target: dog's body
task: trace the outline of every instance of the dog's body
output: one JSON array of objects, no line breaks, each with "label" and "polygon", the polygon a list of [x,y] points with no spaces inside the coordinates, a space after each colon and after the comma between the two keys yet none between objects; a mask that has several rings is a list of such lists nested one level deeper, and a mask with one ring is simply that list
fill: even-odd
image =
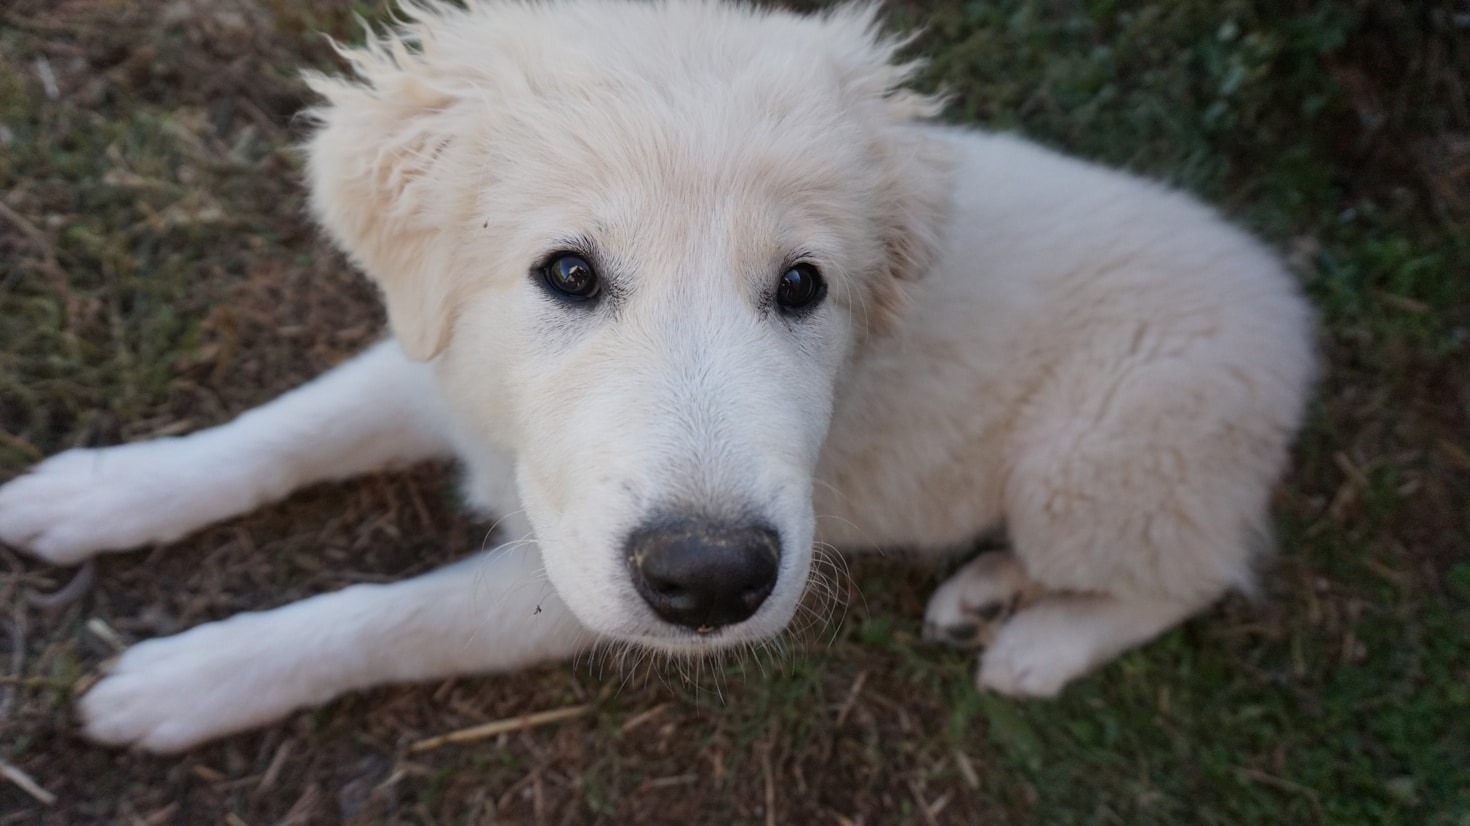
[{"label": "dog's body", "polygon": [[751,643],[782,631],[809,581],[813,546],[952,550],[1003,523],[1015,548],[968,564],[931,600],[925,631],[949,642],[987,642],[979,684],[1012,695],[1052,695],[1072,679],[1250,582],[1252,555],[1312,374],[1308,311],[1274,257],[1188,197],[1009,138],[921,124],[934,102],[899,88],[907,75],[862,8],[813,19],[696,2],[569,1],[410,10],[412,33],[350,54],[361,81],[313,80],[327,101],[308,153],[314,208],[329,232],[383,289],[396,339],[232,423],[179,439],[64,453],[0,489],[0,538],[59,564],[178,536],[316,481],[434,457],[460,457],[469,501],[503,517],[510,545],[428,576],[390,586],[364,585],[135,646],[81,702],[89,734],[100,741],[175,750],[371,684],[515,667],[569,656],[604,639],[685,654]]}]

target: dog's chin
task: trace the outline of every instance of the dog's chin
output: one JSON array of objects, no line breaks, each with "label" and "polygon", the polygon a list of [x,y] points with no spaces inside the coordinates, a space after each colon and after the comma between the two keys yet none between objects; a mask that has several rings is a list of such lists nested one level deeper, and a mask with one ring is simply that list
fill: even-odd
[{"label": "dog's chin", "polygon": [[700,631],[664,622],[650,616],[636,622],[619,627],[604,627],[602,635],[609,642],[641,648],[655,653],[673,656],[700,656],[758,645],[779,636],[785,632],[796,610],[796,605],[786,606],[767,606],[755,616],[741,623],[705,631]]},{"label": "dog's chin", "polygon": [[743,629],[739,627],[725,628],[703,633],[671,625],[660,631],[618,636],[617,642],[642,648],[654,653],[676,657],[694,657],[717,654],[758,644],[778,636],[784,629],[784,625],[762,632]]}]

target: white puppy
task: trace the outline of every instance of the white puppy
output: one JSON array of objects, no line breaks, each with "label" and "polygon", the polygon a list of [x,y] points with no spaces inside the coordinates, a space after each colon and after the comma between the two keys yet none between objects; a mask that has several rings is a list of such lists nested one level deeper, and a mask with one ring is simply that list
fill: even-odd
[{"label": "white puppy", "polygon": [[356,77],[310,79],[324,100],[306,153],[314,213],[343,250],[382,288],[394,338],[304,387],[221,426],[181,438],[60,454],[0,489],[0,539],[56,564],[176,538],[308,484],[396,464],[457,455],[471,502],[506,519],[510,546],[394,586],[363,585],[136,645],[81,702],[87,733],[99,741],[175,751],[371,684],[518,668],[608,641],[691,654],[767,639],[787,626],[809,581],[813,547],[955,549],[1003,523],[1015,550],[981,557],[938,590],[925,627],[942,640],[988,642],[977,681],[1003,694],[1043,696],[1251,582],[1251,563],[1313,370],[1309,313],[1275,256],[1189,197],[1007,137],[925,124],[939,104],[903,87],[913,67],[893,62],[899,43],[877,34],[871,5],[806,17],[703,0],[483,2],[468,7],[406,5],[402,27],[346,55]]}]

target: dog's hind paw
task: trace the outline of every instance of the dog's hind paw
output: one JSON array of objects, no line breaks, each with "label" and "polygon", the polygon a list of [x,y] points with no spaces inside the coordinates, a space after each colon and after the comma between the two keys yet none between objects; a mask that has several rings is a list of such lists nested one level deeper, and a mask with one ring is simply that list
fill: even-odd
[{"label": "dog's hind paw", "polygon": [[1055,697],[1065,685],[1089,671],[1098,661],[1097,647],[1088,630],[1073,625],[1074,618],[1043,604],[1020,613],[998,631],[982,656],[977,681],[979,688],[1014,697]]},{"label": "dog's hind paw", "polygon": [[1197,602],[1162,599],[1123,599],[1103,594],[1063,594],[1051,593],[1022,609],[1001,628],[983,655],[977,680],[980,688],[1020,697],[1054,697],[1069,683],[1124,652],[1173,627],[1202,606]]},{"label": "dog's hind paw", "polygon": [[981,647],[990,643],[998,631],[1032,592],[1034,587],[1014,557],[1008,552],[994,551],[985,553],[964,566],[936,590],[929,602],[926,610],[923,635],[926,640],[963,648]]},{"label": "dog's hind paw", "polygon": [[147,544],[173,540],[219,517],[240,510],[238,493],[225,478],[239,469],[219,467],[197,451],[186,439],[164,439],[103,449],[76,449],[54,456],[0,488],[0,541],[55,564],[77,564],[103,551],[125,550]]}]

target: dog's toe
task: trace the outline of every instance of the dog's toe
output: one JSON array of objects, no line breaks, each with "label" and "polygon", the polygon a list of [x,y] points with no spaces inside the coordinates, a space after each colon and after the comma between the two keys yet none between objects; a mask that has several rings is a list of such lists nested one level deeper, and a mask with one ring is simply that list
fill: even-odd
[{"label": "dog's toe", "polygon": [[960,621],[948,624],[930,621],[925,621],[922,634],[924,640],[963,648],[977,647],[984,644],[981,624]]},{"label": "dog's toe", "polygon": [[939,588],[931,598],[926,611],[923,635],[926,640],[962,648],[974,648],[989,644],[1003,624],[1013,615],[1031,586],[1028,579],[1010,554],[990,551],[962,568]]}]

